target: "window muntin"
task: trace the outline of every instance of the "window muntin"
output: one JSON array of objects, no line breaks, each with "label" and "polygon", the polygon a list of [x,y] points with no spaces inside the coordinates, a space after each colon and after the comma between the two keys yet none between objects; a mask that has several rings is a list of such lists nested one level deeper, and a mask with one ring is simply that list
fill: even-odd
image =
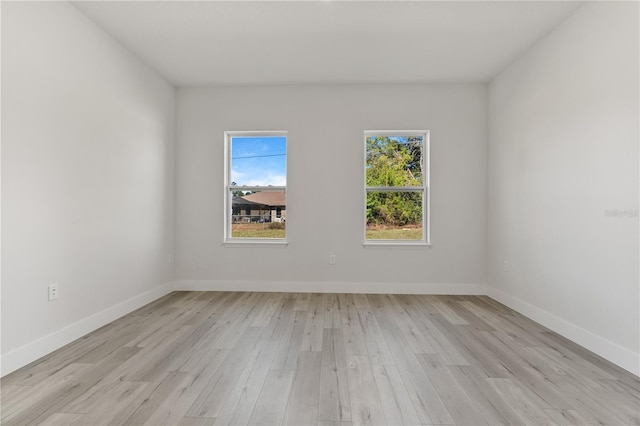
[{"label": "window muntin", "polygon": [[225,132],[226,165],[225,176],[225,242],[286,242],[286,182],[287,132]]},{"label": "window muntin", "polygon": [[364,135],[365,149],[365,244],[429,244],[428,209],[429,200],[428,193],[428,151],[429,143],[427,131],[366,131]]}]

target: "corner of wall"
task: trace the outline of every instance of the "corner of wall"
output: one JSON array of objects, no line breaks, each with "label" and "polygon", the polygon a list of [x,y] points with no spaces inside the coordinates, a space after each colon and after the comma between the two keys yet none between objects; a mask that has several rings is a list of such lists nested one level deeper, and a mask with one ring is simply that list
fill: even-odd
[{"label": "corner of wall", "polygon": [[48,354],[101,327],[133,311],[166,295],[173,291],[174,282],[167,282],[152,290],[119,303],[38,339],[2,355],[0,363],[2,377]]},{"label": "corner of wall", "polygon": [[523,315],[574,342],[637,376],[640,376],[640,355],[609,340],[564,319],[494,287],[488,286],[486,291],[488,296]]}]

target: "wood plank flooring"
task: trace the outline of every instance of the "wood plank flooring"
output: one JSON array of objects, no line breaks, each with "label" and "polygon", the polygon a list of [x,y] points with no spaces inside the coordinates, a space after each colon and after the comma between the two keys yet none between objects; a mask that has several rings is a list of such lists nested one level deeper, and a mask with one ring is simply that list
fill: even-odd
[{"label": "wood plank flooring", "polygon": [[531,425],[640,424],[640,379],[487,297],[213,292],[174,292],[104,327],[1,379],[1,420],[4,425],[130,425],[385,425],[449,424],[472,425]]}]

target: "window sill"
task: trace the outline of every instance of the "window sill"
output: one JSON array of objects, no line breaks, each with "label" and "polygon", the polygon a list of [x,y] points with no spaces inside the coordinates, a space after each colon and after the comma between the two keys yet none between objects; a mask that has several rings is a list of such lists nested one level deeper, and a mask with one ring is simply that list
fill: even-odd
[{"label": "window sill", "polygon": [[366,241],[362,243],[365,248],[389,248],[394,247],[401,248],[424,249],[428,249],[432,247],[431,243],[423,241],[403,241],[381,240],[377,240],[373,241]]},{"label": "window sill", "polygon": [[268,240],[244,239],[242,240],[234,240],[224,241],[220,244],[225,247],[236,247],[234,248],[243,247],[258,247],[262,248],[267,247],[288,247],[288,240]]}]

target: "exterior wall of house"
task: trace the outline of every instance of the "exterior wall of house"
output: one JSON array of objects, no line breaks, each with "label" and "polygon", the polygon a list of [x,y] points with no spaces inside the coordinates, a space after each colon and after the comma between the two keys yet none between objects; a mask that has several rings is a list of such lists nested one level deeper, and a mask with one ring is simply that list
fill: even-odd
[{"label": "exterior wall of house", "polygon": [[286,209],[281,209],[279,212],[277,208],[272,210],[271,211],[271,221],[274,222],[285,222],[286,220]]},{"label": "exterior wall of house", "polygon": [[279,216],[277,208],[271,209],[253,209],[249,210],[248,215],[245,208],[238,207],[234,209],[233,216],[233,222],[253,222],[257,221],[261,219],[272,222],[283,222],[286,217],[286,209],[282,209]]}]

